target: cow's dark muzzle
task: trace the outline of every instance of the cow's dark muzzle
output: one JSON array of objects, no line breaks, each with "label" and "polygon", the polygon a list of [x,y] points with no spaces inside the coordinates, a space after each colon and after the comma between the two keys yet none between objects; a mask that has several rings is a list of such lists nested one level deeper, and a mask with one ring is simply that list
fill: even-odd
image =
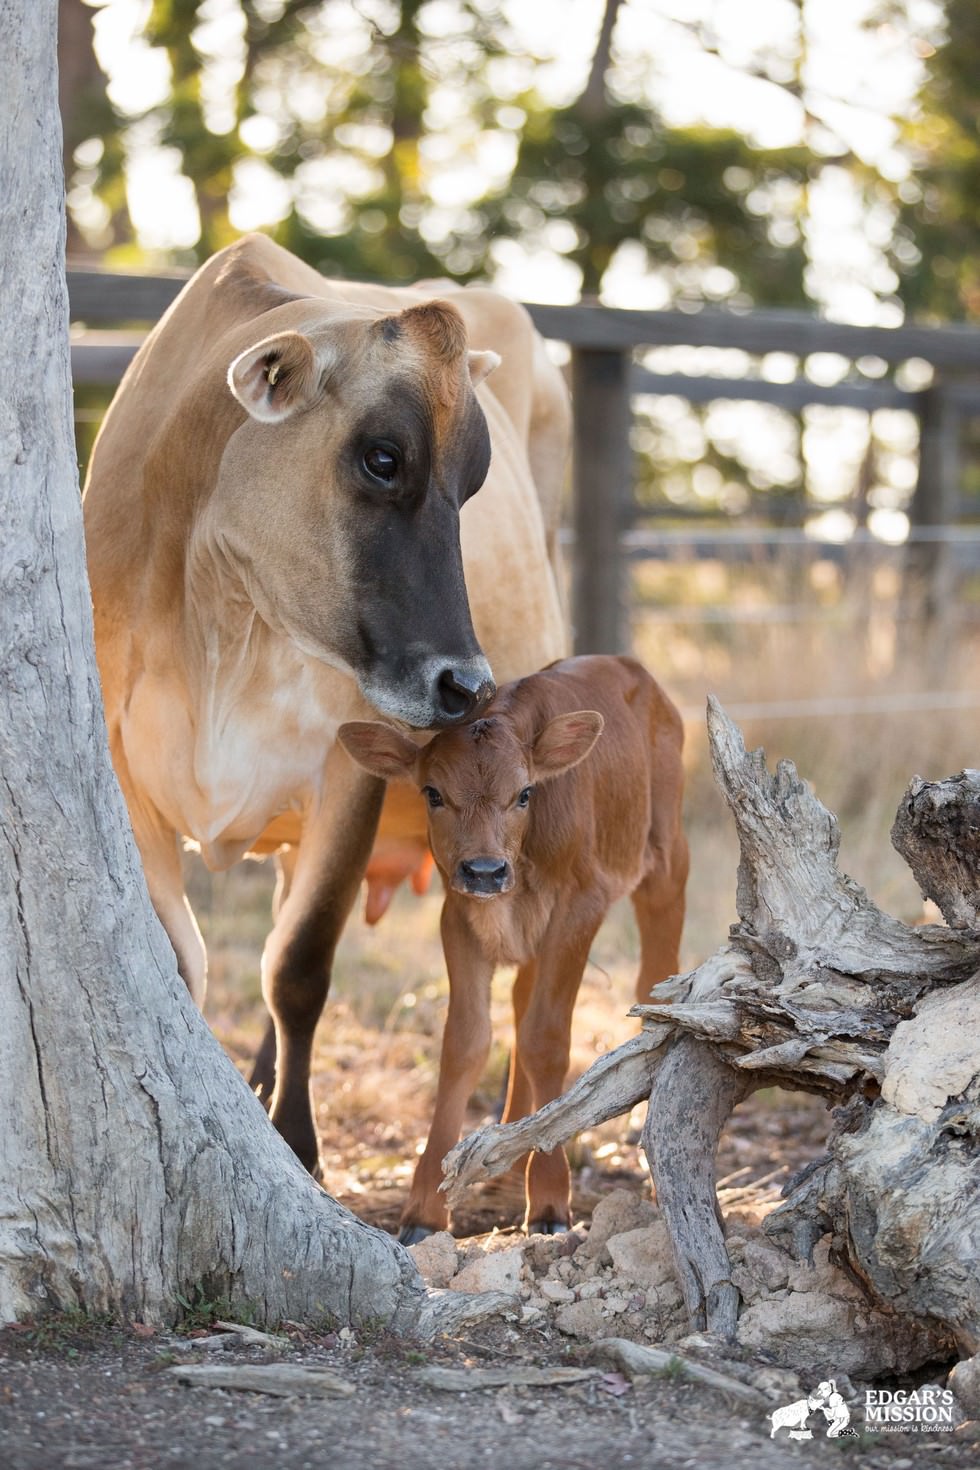
[{"label": "cow's dark muzzle", "polygon": [[439,712],[438,726],[443,727],[466,722],[476,716],[492,699],[497,689],[492,679],[475,670],[448,667],[439,674],[436,681],[436,705]]}]

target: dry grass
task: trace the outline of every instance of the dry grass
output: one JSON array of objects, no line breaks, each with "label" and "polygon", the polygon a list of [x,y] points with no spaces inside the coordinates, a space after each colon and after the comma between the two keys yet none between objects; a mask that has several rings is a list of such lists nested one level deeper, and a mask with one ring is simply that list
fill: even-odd
[{"label": "dry grass", "polygon": [[[821,621],[763,621],[747,625],[674,623],[640,611],[634,622],[635,649],[685,710],[700,711],[710,690],[732,709],[750,702],[974,687],[976,636],[964,632],[914,647],[894,619],[896,588],[886,569],[858,598],[843,594],[837,569],[818,564],[780,571],[783,588],[709,564],[695,569],[644,568],[641,591],[646,600],[750,608],[804,603]],[[370,930],[357,912],[341,943],[330,1002],[319,1030],[315,1054],[314,1092],[327,1186],[360,1213],[387,1226],[395,1222],[430,1116],[447,991],[438,932],[439,894],[417,899],[403,890],[380,926]],[[886,909],[913,923],[924,913],[917,889],[887,838],[897,804],[911,774],[940,777],[977,762],[976,713],[963,711],[904,715],[862,715],[745,721],[748,745],[764,745],[771,763],[788,756],[842,823],[842,864]],[[271,864],[244,864],[230,874],[210,876],[189,857],[190,892],[209,945],[211,973],[207,1018],[236,1061],[246,1068],[264,1027],[258,972],[274,877]],[[737,847],[730,818],[712,782],[702,721],[695,714],[688,723],[686,819],[693,857],[682,967],[692,968],[718,947],[733,920]],[[595,942],[576,1015],[573,1060],[575,1073],[627,1037],[638,946],[631,908],[625,902],[615,909]],[[721,1173],[742,1169],[742,1181],[775,1170],[780,1176],[815,1147],[824,1127],[820,1105],[778,1094],[748,1103],[726,1142]],[[578,1209],[624,1174],[638,1186],[645,1176],[635,1141],[637,1119],[607,1124],[576,1146]],[[499,973],[493,990],[495,1049],[469,1119],[473,1126],[488,1116],[500,1091],[511,1037],[508,972]],[[507,1189],[476,1204],[462,1229],[478,1229],[518,1213],[519,1193]]]}]

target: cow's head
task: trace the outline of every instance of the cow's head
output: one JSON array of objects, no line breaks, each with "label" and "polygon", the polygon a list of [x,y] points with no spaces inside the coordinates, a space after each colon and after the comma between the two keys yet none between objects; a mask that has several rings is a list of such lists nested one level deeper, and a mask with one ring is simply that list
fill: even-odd
[{"label": "cow's head", "polygon": [[473,390],[499,360],[495,353],[469,351],[463,319],[453,305],[435,300],[382,318],[355,313],[341,318],[309,301],[298,301],[274,313],[283,327],[239,353],[229,367],[228,385],[249,416],[224,450],[210,535],[219,536],[261,616],[313,655],[353,673],[365,695],[380,711],[418,728],[440,728],[474,716],[494,694],[491,669],[475,638],[464,582],[459,529],[459,509],[482,485],[490,463],[488,426]]},{"label": "cow's head", "polygon": [[528,831],[537,786],[569,770],[587,757],[603,729],[603,717],[595,710],[580,710],[544,720],[525,741],[507,721],[493,714],[461,728],[443,732],[420,749],[399,731],[378,722],[350,722],[339,727],[338,738],[350,755],[366,770],[384,779],[410,781],[418,786],[428,805],[429,840],[437,863],[453,890],[472,897],[491,898],[513,890],[519,861]]}]

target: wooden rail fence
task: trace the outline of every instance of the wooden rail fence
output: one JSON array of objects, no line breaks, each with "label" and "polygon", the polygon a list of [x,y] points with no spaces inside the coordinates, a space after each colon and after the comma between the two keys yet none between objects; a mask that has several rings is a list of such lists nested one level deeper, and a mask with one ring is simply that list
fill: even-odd
[{"label": "wooden rail fence", "polygon": [[[919,470],[911,514],[917,550],[934,578],[943,575],[947,528],[958,519],[961,481],[960,446],[962,419],[980,413],[980,330],[961,326],[862,327],[828,322],[803,312],[635,311],[584,304],[569,306],[527,305],[542,335],[569,344],[575,409],[572,534],[572,599],[576,649],[580,652],[616,651],[628,646],[626,591],[628,558],[642,553],[642,542],[626,543],[635,518],[630,439],[634,394],[672,394],[696,404],[722,398],[762,401],[795,411],[814,403],[856,407],[868,412],[887,407],[906,409],[917,415],[920,428]],[[185,282],[187,274],[147,275],[68,269],[68,283],[73,326],[72,367],[76,383],[110,385],[119,381],[146,330],[167,309]],[[787,353],[802,361],[812,353],[834,353],[857,365],[863,358],[876,358],[892,367],[919,358],[932,366],[932,384],[921,392],[909,392],[888,378],[852,377],[832,386],[810,382],[803,373],[788,383],[655,372],[633,365],[635,349],[676,345],[739,349],[749,354]]]}]

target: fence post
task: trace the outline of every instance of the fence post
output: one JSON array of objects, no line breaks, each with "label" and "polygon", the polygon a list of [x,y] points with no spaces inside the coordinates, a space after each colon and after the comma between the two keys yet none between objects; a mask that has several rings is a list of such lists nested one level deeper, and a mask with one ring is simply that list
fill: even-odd
[{"label": "fence post", "polygon": [[917,482],[910,510],[913,539],[910,549],[909,566],[914,605],[921,616],[931,622],[941,621],[956,594],[951,582],[952,555],[949,543],[945,539],[915,541],[915,530],[933,530],[953,524],[958,517],[960,485],[960,414],[951,394],[944,392],[942,380],[938,380],[921,394],[919,465]]},{"label": "fence post", "polygon": [[619,542],[632,502],[631,402],[630,393],[631,353],[627,350],[575,348],[572,353],[572,391],[574,411],[572,615],[575,653],[614,653],[626,650],[630,643],[625,594],[625,562]]}]

